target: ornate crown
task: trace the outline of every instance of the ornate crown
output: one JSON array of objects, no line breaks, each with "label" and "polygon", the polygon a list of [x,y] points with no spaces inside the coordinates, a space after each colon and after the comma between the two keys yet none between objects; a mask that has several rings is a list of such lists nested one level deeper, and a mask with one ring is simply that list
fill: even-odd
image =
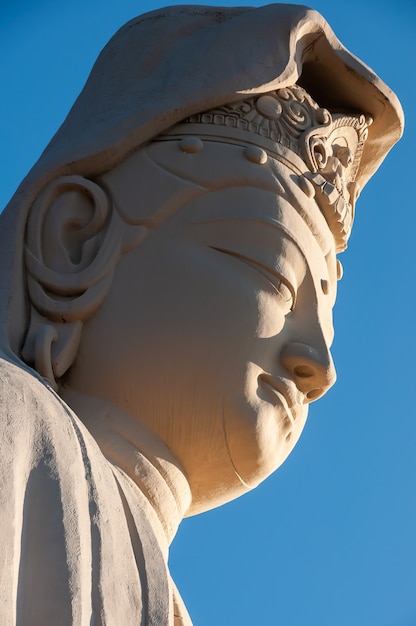
[{"label": "ornate crown", "polygon": [[317,104],[302,87],[295,85],[193,115],[174,127],[168,134],[177,136],[196,135],[202,138],[245,145],[253,144],[261,148],[272,157],[284,162],[301,177],[302,187],[306,194],[315,198],[334,236],[337,251],[345,250],[352,226],[355,201],[359,191],[355,180],[365,142],[372,119],[362,114],[331,113]]}]

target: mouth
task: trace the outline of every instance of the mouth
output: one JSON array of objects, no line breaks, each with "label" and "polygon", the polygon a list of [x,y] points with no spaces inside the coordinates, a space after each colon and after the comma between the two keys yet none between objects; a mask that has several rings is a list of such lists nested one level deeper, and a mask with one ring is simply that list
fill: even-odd
[{"label": "mouth", "polygon": [[279,400],[286,412],[288,418],[292,425],[294,426],[300,415],[301,406],[294,396],[298,395],[298,392],[293,392],[288,386],[286,382],[281,379],[272,377],[270,374],[263,373],[258,378],[259,382],[266,386],[269,390],[271,389],[274,395],[278,397]]}]

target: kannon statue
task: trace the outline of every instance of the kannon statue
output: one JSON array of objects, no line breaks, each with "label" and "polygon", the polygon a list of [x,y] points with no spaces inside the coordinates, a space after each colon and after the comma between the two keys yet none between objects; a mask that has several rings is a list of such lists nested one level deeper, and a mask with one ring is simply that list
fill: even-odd
[{"label": "kannon statue", "polygon": [[305,424],[309,404],[323,395],[336,380],[330,349],[333,336],[332,313],[341,266],[336,256],[348,245],[357,195],[401,134],[402,111],[395,95],[364,65],[344,49],[320,15],[302,6],[270,5],[259,9],[188,6],[164,8],[130,21],[106,45],[72,110],[1,216],[1,288],[0,623],[5,625],[190,626],[191,621],[167,569],[168,548],[182,518],[216,507],[251,490],[278,468],[294,447]]}]

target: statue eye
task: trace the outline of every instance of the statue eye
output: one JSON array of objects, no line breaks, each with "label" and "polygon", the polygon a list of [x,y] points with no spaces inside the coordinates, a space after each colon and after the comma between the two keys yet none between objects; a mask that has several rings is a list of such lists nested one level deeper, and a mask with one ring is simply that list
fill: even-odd
[{"label": "statue eye", "polygon": [[278,287],[275,282],[274,285],[276,290],[281,298],[283,299],[289,310],[289,312],[292,311],[295,305],[295,299],[294,294],[290,288],[282,281],[280,279]]},{"label": "statue eye", "polygon": [[234,257],[248,265],[265,278],[271,286],[273,290],[283,302],[285,315],[292,311],[295,305],[296,299],[296,291],[287,279],[286,279],[275,270],[270,268],[262,263],[239,253],[226,249],[213,246],[209,246],[213,249],[223,253]]},{"label": "statue eye", "polygon": [[254,268],[258,272],[264,276],[271,285],[276,294],[283,303],[283,310],[285,315],[291,312],[294,308],[296,301],[296,293],[292,285],[281,276],[260,264],[246,260],[246,262]]}]

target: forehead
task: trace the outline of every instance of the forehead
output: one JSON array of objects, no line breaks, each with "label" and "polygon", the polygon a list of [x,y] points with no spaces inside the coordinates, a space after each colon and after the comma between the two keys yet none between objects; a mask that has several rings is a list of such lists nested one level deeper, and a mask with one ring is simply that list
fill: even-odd
[{"label": "forehead", "polygon": [[191,153],[182,150],[180,140],[155,141],[131,155],[121,164],[105,176],[120,211],[126,221],[132,224],[139,223],[155,226],[168,219],[177,223],[186,215],[190,223],[211,222],[211,230],[215,227],[217,231],[246,234],[250,230],[253,243],[263,237],[271,249],[283,251],[285,241],[285,252],[296,247],[316,275],[322,275],[322,279],[333,281],[336,274],[335,269],[334,238],[316,202],[302,190],[301,174],[292,170],[287,164],[270,157],[260,162],[247,158],[247,146],[225,144],[217,141],[199,141],[198,151]]},{"label": "forehead", "polygon": [[184,140],[154,141],[145,148],[145,153],[150,162],[182,180],[184,184],[195,184],[211,191],[227,188],[238,187],[253,188],[271,192],[287,199],[307,223],[323,249],[325,254],[333,242],[333,238],[326,222],[315,200],[305,192],[304,165],[301,159],[286,149],[292,162],[282,154],[282,159],[273,158],[260,149],[264,158],[256,159],[256,147],[252,145],[235,145],[216,141],[200,140],[196,137],[196,152],[189,153],[184,150],[183,143],[191,138],[185,138]]}]

